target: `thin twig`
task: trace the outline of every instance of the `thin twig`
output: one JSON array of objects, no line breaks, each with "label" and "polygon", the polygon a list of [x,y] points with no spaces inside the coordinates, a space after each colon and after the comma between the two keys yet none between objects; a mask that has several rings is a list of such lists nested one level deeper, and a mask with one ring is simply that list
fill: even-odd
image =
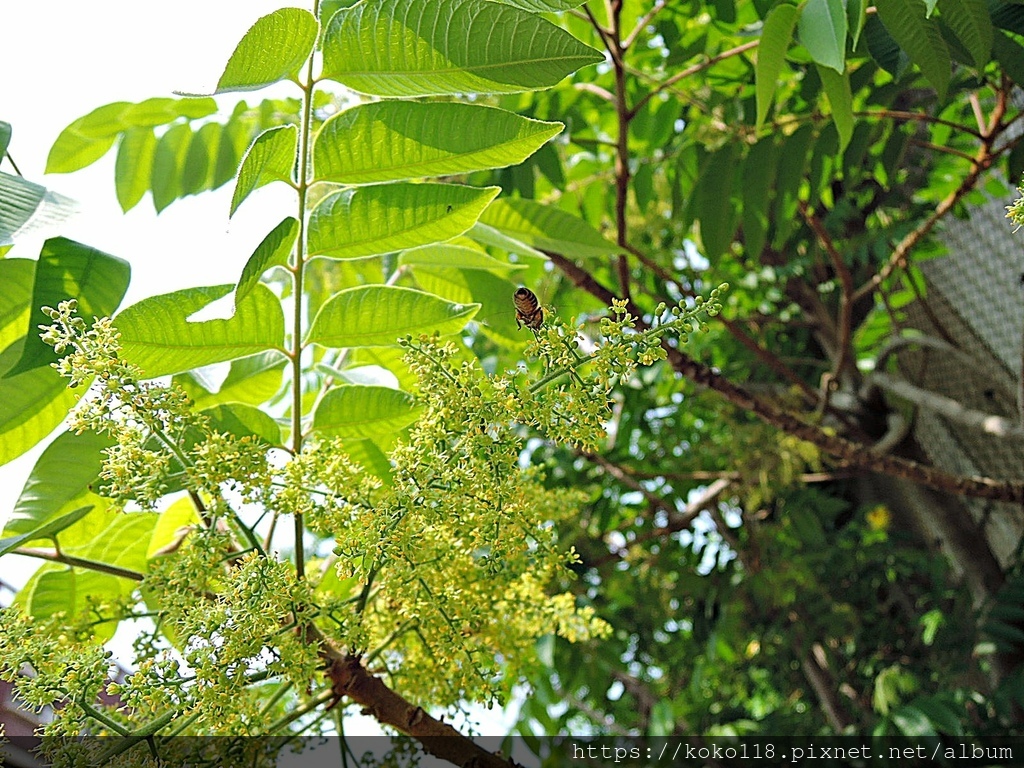
[{"label": "thin twig", "polygon": [[639,110],[652,98],[661,92],[671,87],[677,82],[700,72],[723,60],[740,54],[755,47],[759,44],[760,40],[753,40],[722,52],[711,57],[705,61],[691,66],[672,76],[657,86],[644,96],[640,98],[633,108],[634,114]]},{"label": "thin twig", "polygon": [[59,563],[71,566],[108,574],[137,581],[142,581],[145,575],[140,572],[101,562],[76,557],[52,550],[48,550],[32,548],[17,548],[10,553]]},{"label": "thin twig", "polygon": [[657,14],[666,7],[666,0],[658,0],[649,11],[640,18],[632,30],[622,42],[622,48],[625,50],[631,48],[636,39],[645,29]]},{"label": "thin twig", "polygon": [[834,270],[840,281],[840,303],[837,327],[837,344],[838,350],[830,378],[822,395],[822,399],[827,402],[829,392],[836,384],[850,362],[851,354],[852,318],[854,284],[852,275],[818,216],[811,210],[805,201],[801,200],[799,206],[802,215],[830,259]]}]

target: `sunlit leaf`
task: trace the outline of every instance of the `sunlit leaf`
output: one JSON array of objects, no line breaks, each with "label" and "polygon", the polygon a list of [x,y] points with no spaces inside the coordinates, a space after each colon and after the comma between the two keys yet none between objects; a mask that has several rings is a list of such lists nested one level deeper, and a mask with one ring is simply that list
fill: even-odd
[{"label": "sunlit leaf", "polygon": [[231,204],[229,216],[234,214],[238,207],[253,190],[274,181],[291,182],[292,172],[296,159],[298,130],[294,124],[269,129],[258,136],[253,142],[242,161]]},{"label": "sunlit leaf", "polygon": [[310,255],[322,255],[334,258],[358,258],[416,247],[430,243],[448,240],[466,232],[475,223],[486,206],[501,190],[496,187],[479,188],[450,184],[428,184],[397,183],[341,191],[328,196],[313,210],[308,227],[308,248]]},{"label": "sunlit leaf", "polygon": [[66,432],[57,437],[41,454],[23,488],[4,530],[4,534],[23,533],[33,530],[59,512],[66,504],[88,488],[98,478],[104,457],[103,451],[114,443],[108,436],[89,432],[78,433]]},{"label": "sunlit leaf", "polygon": [[210,427],[218,432],[227,433],[239,438],[254,437],[267,446],[276,447],[281,444],[281,429],[272,417],[258,408],[241,403],[228,403],[214,406],[201,412],[210,419]]},{"label": "sunlit leaf", "polygon": [[313,419],[313,429],[324,435],[349,438],[364,438],[404,429],[417,419],[422,409],[410,394],[386,387],[345,385],[333,388],[327,392],[319,403]]},{"label": "sunlit leaf", "polygon": [[191,322],[188,318],[212,302],[228,294],[234,285],[192,288],[148,298],[122,311],[114,320],[120,332],[124,358],[141,368],[147,378],[151,378],[280,348],[284,340],[284,318],[279,299],[265,286],[257,285],[246,298],[236,304],[232,318]]},{"label": "sunlit leaf", "polygon": [[[29,530],[24,533],[0,539],[0,557],[31,541],[48,538],[53,538],[62,531],[77,522],[92,510],[92,506],[84,506],[34,526],[29,526]],[[9,533],[14,530],[10,523],[4,528],[4,533]]]},{"label": "sunlit leaf", "polygon": [[474,315],[479,306],[454,304],[427,293],[408,288],[376,285],[358,287],[342,291],[330,299],[320,310],[312,323],[307,342],[335,348],[386,346],[394,345],[399,338],[412,334],[437,332],[443,335],[459,332]]},{"label": "sunlit leaf", "polygon": [[323,76],[363,93],[385,96],[443,95],[470,92],[508,93],[550,87],[581,67],[604,60],[601,54],[542,18],[510,6],[478,0],[451,0],[442,4],[427,0],[368,0],[348,9],[339,10],[331,19],[325,35]]},{"label": "sunlit leaf", "polygon": [[247,261],[240,276],[235,294],[235,302],[241,301],[259,281],[264,272],[274,266],[283,266],[287,264],[288,258],[295,243],[299,228],[299,222],[294,217],[286,217],[264,238]]},{"label": "sunlit leaf", "polygon": [[318,34],[319,26],[314,16],[306,10],[297,8],[283,8],[260,18],[245,34],[230,58],[217,84],[216,93],[256,90],[277,82],[294,77],[311,52]]},{"label": "sunlit leaf", "polygon": [[506,111],[485,106],[453,102],[386,101],[361,105],[345,111],[328,120],[317,135],[313,152],[316,179],[358,184],[464,173],[475,170],[503,167],[520,163],[561,130],[562,124],[532,120]]},{"label": "sunlit leaf", "polygon": [[129,129],[124,134],[119,145],[115,168],[115,186],[118,202],[125,213],[135,206],[149,189],[153,162],[157,145],[157,139],[152,129],[147,127]]},{"label": "sunlit leaf", "polygon": [[536,249],[555,252],[570,258],[588,258],[618,254],[621,249],[606,239],[586,222],[552,206],[546,206],[531,200],[507,198],[501,198],[491,203],[480,217],[480,222]]}]

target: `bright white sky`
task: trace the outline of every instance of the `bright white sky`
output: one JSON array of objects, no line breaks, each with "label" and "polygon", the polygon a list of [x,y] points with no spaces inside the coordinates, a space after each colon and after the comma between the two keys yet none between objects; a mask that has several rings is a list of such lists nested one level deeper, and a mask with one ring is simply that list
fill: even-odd
[{"label": "bright white sky", "polygon": [[[43,176],[48,150],[64,127],[97,107],[116,101],[140,101],[150,97],[173,96],[172,92],[211,93],[236,43],[257,18],[286,5],[304,5],[286,0],[178,0],[171,4],[141,4],[135,0],[52,0],[48,2],[6,2],[2,11],[3,41],[0,52],[0,119],[13,125],[10,153],[25,177],[78,201],[80,214],[60,228],[59,233],[130,261],[133,277],[123,307],[145,297],[186,287],[235,282],[247,258],[280,215],[280,205],[292,199],[284,185],[271,185],[254,193],[229,222],[228,215],[232,186],[175,202],[157,217],[148,194],[127,216],[122,214],[116,200],[113,177],[114,151],[89,168],[69,175]],[[0,468],[0,529],[39,453],[38,449]],[[296,95],[293,88],[278,85],[273,90],[220,97],[221,104],[231,106],[243,97],[251,104],[263,98]],[[20,241],[7,257],[36,258],[42,239]],[[484,732],[503,732],[498,711],[478,712]],[[20,568],[5,567],[0,574],[4,581],[20,585],[27,576]],[[0,170],[14,172],[5,160]]]},{"label": "bright white sky", "polygon": [[[211,92],[234,46],[256,19],[286,4],[285,0],[180,0],[168,6],[116,0],[80,1],[56,0],[48,3],[7,3],[3,13],[3,43],[0,55],[0,118],[14,128],[9,151],[24,176],[78,201],[79,214],[60,228],[59,233],[130,261],[133,278],[123,307],[149,296],[191,286],[235,282],[247,258],[266,233],[267,204],[289,193],[272,185],[254,194],[229,222],[230,183],[219,190],[175,202],[157,217],[149,195],[125,216],[116,202],[113,179],[114,150],[94,165],[73,174],[43,175],[49,149],[63,128],[95,108],[116,101],[136,101],[180,92]],[[0,468],[0,525],[4,521],[38,455],[38,450]],[[8,257],[37,257],[42,237],[19,241]],[[266,94],[281,97],[289,92],[286,84]],[[221,102],[232,106],[238,95],[228,95]],[[252,104],[265,94],[244,94]],[[13,172],[5,160],[0,170]]]}]

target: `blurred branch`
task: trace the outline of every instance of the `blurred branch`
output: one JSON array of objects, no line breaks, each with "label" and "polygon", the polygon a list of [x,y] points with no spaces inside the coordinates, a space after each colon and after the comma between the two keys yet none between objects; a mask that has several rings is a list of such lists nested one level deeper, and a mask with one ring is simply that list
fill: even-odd
[{"label": "blurred branch", "polygon": [[[669,361],[675,370],[694,382],[712,388],[734,405],[757,416],[767,423],[798,438],[811,443],[825,453],[842,460],[852,467],[894,476],[952,494],[1024,504],[1024,482],[999,480],[987,477],[957,475],[907,459],[889,454],[874,455],[866,445],[840,437],[818,426],[807,423],[795,415],[753,395],[742,387],[732,382],[710,367],[695,360],[663,340]],[[560,254],[548,252],[550,259],[578,287],[610,305],[615,296],[588,272]],[[645,331],[650,326],[642,320],[642,313],[632,301],[626,307],[636,318],[636,327]]]}]

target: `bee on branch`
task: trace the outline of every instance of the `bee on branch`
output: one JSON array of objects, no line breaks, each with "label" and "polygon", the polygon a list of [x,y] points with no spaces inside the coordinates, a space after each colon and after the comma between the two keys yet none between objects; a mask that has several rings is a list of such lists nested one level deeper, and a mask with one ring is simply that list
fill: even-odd
[{"label": "bee on branch", "polygon": [[544,311],[535,293],[524,286],[519,286],[514,295],[517,328],[521,329],[523,325],[532,330],[536,331],[542,327],[544,320]]}]

